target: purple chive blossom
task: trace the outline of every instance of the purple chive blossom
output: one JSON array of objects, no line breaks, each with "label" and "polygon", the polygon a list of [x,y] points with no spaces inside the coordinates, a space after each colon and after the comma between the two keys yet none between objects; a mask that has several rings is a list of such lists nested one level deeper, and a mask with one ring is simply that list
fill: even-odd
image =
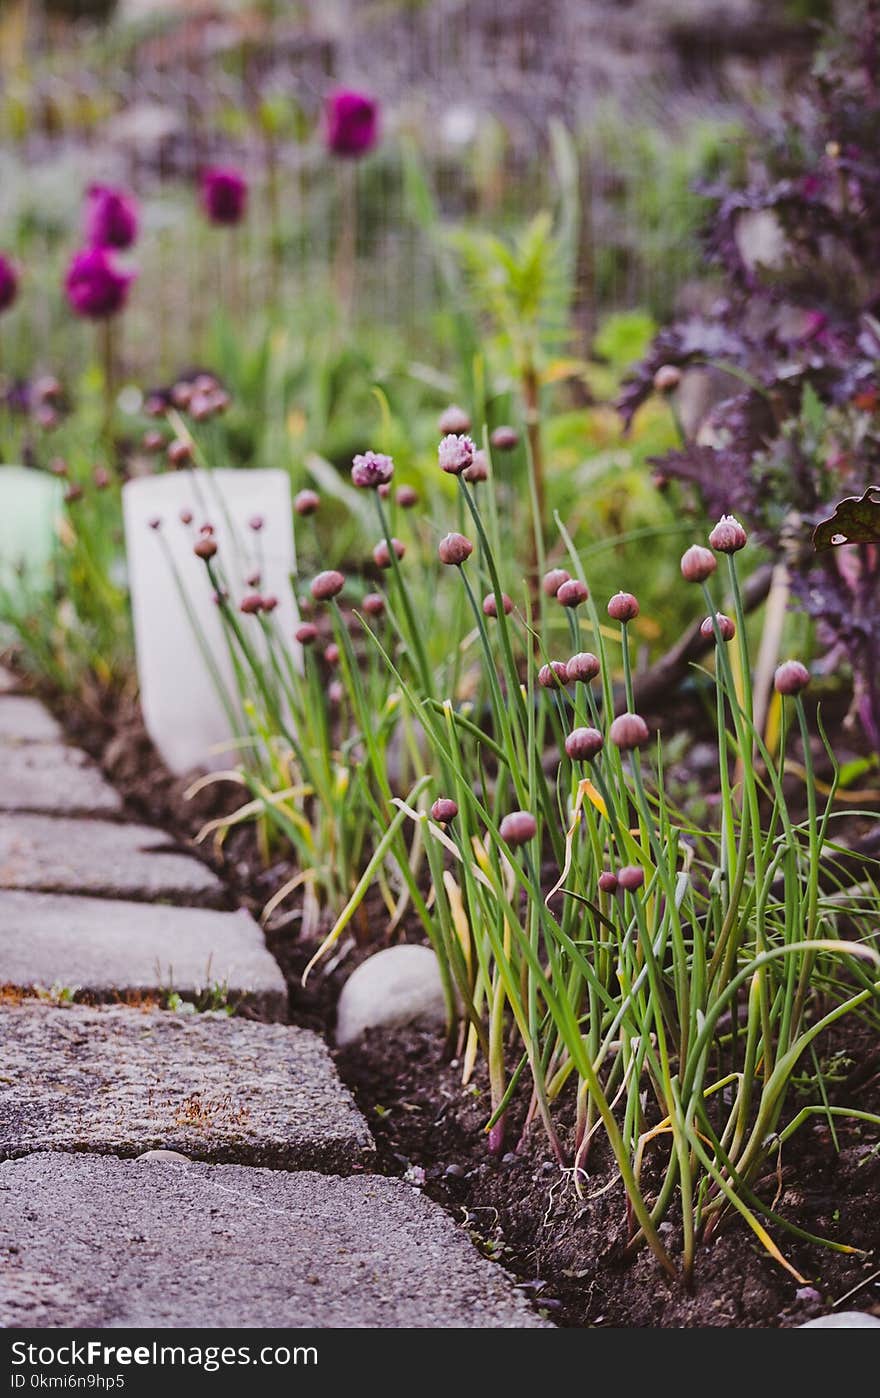
[{"label": "purple chive blossom", "polygon": [[566,669],[569,680],[584,683],[590,683],[600,672],[601,667],[598,659],[594,654],[587,652],[580,652],[570,658],[566,663]]},{"label": "purple chive blossom", "polygon": [[377,143],[379,136],[379,106],[377,101],[369,95],[350,89],[341,89],[328,94],[325,106],[325,136],[327,146],[333,154],[346,158],[358,158],[368,153]]},{"label": "purple chive blossom", "polygon": [[0,253],[0,314],[12,306],[16,299],[18,291],[19,279],[14,263],[6,256]]},{"label": "purple chive blossom", "polygon": [[625,866],[618,871],[617,878],[619,887],[633,893],[643,886],[645,877],[643,869],[639,866]]},{"label": "purple chive blossom", "polygon": [[689,582],[700,583],[708,579],[716,569],[717,563],[713,554],[705,547],[698,545],[693,545],[685,551],[681,559],[681,572],[685,580]]},{"label": "purple chive blossom", "polygon": [[[384,538],[373,548],[373,558],[376,566],[382,569],[388,569],[392,566],[391,561],[391,553],[388,541]],[[391,541],[395,556],[400,561],[405,556],[406,548],[404,543],[395,537]]]},{"label": "purple chive blossom", "polygon": [[245,215],[248,196],[248,183],[243,174],[235,168],[215,166],[204,170],[201,177],[200,196],[203,210],[211,224],[232,226],[241,222]]},{"label": "purple chive blossom", "polygon": [[639,615],[639,604],[633,593],[619,592],[610,599],[607,608],[608,614],[612,619],[622,623],[628,622]]},{"label": "purple chive blossom", "polygon": [[[717,625],[721,640],[728,643],[734,638],[736,630],[734,621],[724,614],[719,612],[715,616],[714,620]],[[710,640],[715,637],[715,627],[712,616],[705,618],[701,624],[700,633],[704,639]]]},{"label": "purple chive blossom", "polygon": [[512,451],[517,447],[519,440],[519,435],[514,427],[507,425],[501,425],[492,432],[490,439],[492,448],[499,451]]},{"label": "purple chive blossom", "polygon": [[565,740],[565,749],[568,757],[574,761],[581,761],[592,762],[601,750],[604,744],[603,734],[593,727],[578,727],[568,734]]},{"label": "purple chive blossom", "polygon": [[566,582],[570,580],[570,575],[565,569],[558,568],[547,571],[542,580],[542,587],[545,593],[549,597],[555,597],[560,587]]},{"label": "purple chive blossom", "polygon": [[294,632],[294,638],[300,645],[305,646],[313,644],[319,635],[318,627],[312,623],[304,623]]},{"label": "purple chive blossom", "polygon": [[318,574],[311,583],[310,591],[315,600],[323,601],[330,600],[341,592],[345,584],[345,578],[341,573],[335,570],[327,570]]},{"label": "purple chive blossom", "polygon": [[552,661],[541,666],[537,674],[538,683],[545,688],[562,688],[568,683],[569,677],[565,663],[560,661]]},{"label": "purple chive blossom", "polygon": [[576,608],[588,599],[589,593],[585,584],[579,580],[571,578],[561,584],[556,593],[556,600],[563,606],[570,608]]},{"label": "purple chive blossom", "polygon": [[537,822],[531,813],[523,811],[513,811],[503,818],[499,827],[499,832],[503,840],[513,848],[527,844],[537,834]]},{"label": "purple chive blossom", "polygon": [[70,306],[77,315],[92,319],[102,319],[110,317],[122,310],[126,303],[130,287],[136,276],[134,272],[121,270],[116,263],[111,252],[104,248],[94,247],[80,250],[73,255],[67,269],[65,280],[65,290]]},{"label": "purple chive blossom", "polygon": [[431,808],[431,816],[437,823],[446,824],[452,821],[458,814],[458,805],[453,799],[440,797],[434,802]]},{"label": "purple chive blossom", "polygon": [[295,512],[300,516],[304,517],[312,515],[317,512],[320,507],[320,496],[312,489],[302,489],[294,498],[293,505]]},{"label": "purple chive blossom", "polygon": [[469,434],[471,427],[471,419],[468,413],[456,404],[452,404],[444,410],[438,421],[438,430],[442,436],[450,434]]},{"label": "purple chive blossom", "polygon": [[372,451],[354,456],[351,474],[353,484],[360,489],[375,489],[390,482],[394,472],[394,465],[391,456]]},{"label": "purple chive blossom", "polygon": [[125,191],[107,185],[93,184],[87,189],[84,219],[84,232],[86,240],[92,246],[124,250],[133,246],[137,239],[139,228],[138,207],[133,197]]},{"label": "purple chive blossom", "polygon": [[450,433],[441,440],[438,450],[439,464],[445,473],[459,475],[473,464],[476,448],[474,442],[469,436]]},{"label": "purple chive blossom", "polygon": [[461,534],[453,532],[446,535],[441,541],[438,547],[438,553],[440,560],[444,565],[455,566],[461,566],[473,551],[473,545],[471,541]]},{"label": "purple chive blossom", "polygon": [[809,684],[810,678],[809,672],[803,664],[796,660],[790,660],[781,664],[774,673],[774,685],[777,692],[784,696],[792,696],[798,694]]},{"label": "purple chive blossom", "polygon": [[488,460],[485,452],[481,450],[476,450],[472,463],[462,471],[462,478],[470,484],[482,483],[488,479]]},{"label": "purple chive blossom", "polygon": [[[489,593],[484,598],[482,604],[483,613],[488,617],[493,618],[497,618],[498,613],[497,608],[497,600],[494,593]],[[509,615],[513,609],[513,604],[512,600],[508,595],[503,593],[501,597],[503,610],[505,615]]]},{"label": "purple chive blossom", "polygon": [[610,737],[612,742],[623,751],[627,751],[637,748],[649,740],[649,730],[643,718],[637,714],[629,713],[623,713],[613,720],[610,729]]},{"label": "purple chive blossom", "polygon": [[364,595],[361,603],[361,607],[364,613],[372,617],[379,617],[384,614],[386,605],[384,596],[380,593],[371,592]]},{"label": "purple chive blossom", "polygon": [[709,543],[712,548],[720,552],[731,554],[745,547],[747,542],[747,533],[739,521],[731,515],[723,515],[712,530],[709,536]]}]

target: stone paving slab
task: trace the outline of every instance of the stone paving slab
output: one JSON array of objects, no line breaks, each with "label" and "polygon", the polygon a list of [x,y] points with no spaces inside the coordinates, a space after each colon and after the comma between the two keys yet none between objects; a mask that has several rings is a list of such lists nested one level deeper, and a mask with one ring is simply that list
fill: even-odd
[{"label": "stone paving slab", "polygon": [[233,1166],[64,1154],[36,1154],[0,1165],[0,1324],[9,1327],[165,1327],[528,1328],[545,1326],[500,1267],[484,1258],[442,1209],[401,1181],[379,1176],[336,1177]]},{"label": "stone paving slab", "polygon": [[164,832],[142,825],[22,814],[0,814],[0,888],[66,893],[219,906],[226,904],[225,890],[212,871],[196,859],[168,848],[171,839]]},{"label": "stone paving slab", "polygon": [[3,1045],[0,1084],[0,1159],[42,1151],[68,1151],[135,1156],[152,1149],[174,1150],[194,1159],[264,1166],[286,1170],[309,1169],[346,1174],[372,1159],[373,1141],[321,1038],[307,1029],[277,1024],[259,1024],[217,1013],[187,1014],[122,1007],[51,1006],[32,1000],[0,1007],[0,1041]]},{"label": "stone paving slab", "polygon": [[62,740],[63,735],[60,726],[40,702],[30,697],[4,693],[0,699],[0,742],[56,742]]},{"label": "stone paving slab", "polygon": [[39,744],[0,744],[0,811],[18,811],[67,816],[88,815],[114,816],[122,813],[121,797],[105,780],[99,770],[81,750],[55,743]]},{"label": "stone paving slab", "polygon": [[267,949],[260,928],[245,910],[230,913],[200,908],[183,908],[83,897],[0,891],[0,984],[24,989],[59,986],[75,989],[79,998],[106,1000],[161,994],[173,988],[184,1000],[195,1000],[207,987],[224,986],[230,1002],[243,1005],[264,1019],[281,1020],[287,1015],[287,992],[284,977]]}]

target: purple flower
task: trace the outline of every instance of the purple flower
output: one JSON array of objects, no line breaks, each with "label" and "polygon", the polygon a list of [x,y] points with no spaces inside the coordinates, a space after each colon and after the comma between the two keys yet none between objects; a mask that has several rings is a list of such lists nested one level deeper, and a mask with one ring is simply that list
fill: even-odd
[{"label": "purple flower", "polygon": [[106,185],[94,184],[87,189],[84,227],[86,242],[97,247],[109,247],[119,250],[129,249],[135,242],[139,231],[138,209],[134,198],[123,190]]},{"label": "purple flower", "polygon": [[371,451],[357,455],[353,459],[351,476],[354,486],[363,489],[375,489],[391,480],[394,470],[393,459],[388,455]]},{"label": "purple flower", "polygon": [[103,319],[118,313],[125,306],[130,286],[137,273],[120,269],[108,249],[93,247],[76,252],[69,263],[65,279],[65,290],[69,303],[76,314],[93,319]]},{"label": "purple flower", "polygon": [[206,168],[202,173],[200,193],[203,210],[211,223],[232,226],[242,221],[246,211],[248,192],[248,185],[245,176],[235,168],[215,166]]},{"label": "purple flower", "polygon": [[11,260],[4,255],[0,253],[0,313],[10,308],[16,299],[18,290],[18,275],[15,267]]},{"label": "purple flower", "polygon": [[476,449],[473,441],[468,435],[458,435],[450,433],[441,440],[438,450],[439,463],[444,472],[459,475],[473,465]]},{"label": "purple flower", "polygon": [[368,153],[377,144],[379,133],[379,109],[377,101],[368,95],[353,90],[341,89],[328,95],[325,108],[326,142],[329,149],[333,154],[348,158],[358,158]]}]

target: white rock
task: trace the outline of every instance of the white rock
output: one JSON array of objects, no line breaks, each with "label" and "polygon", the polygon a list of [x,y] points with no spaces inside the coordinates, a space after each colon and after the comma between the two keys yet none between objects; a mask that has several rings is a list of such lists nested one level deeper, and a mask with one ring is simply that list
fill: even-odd
[{"label": "white rock", "polygon": [[336,1037],[339,1046],[351,1043],[370,1027],[390,1027],[415,1023],[444,1025],[446,1014],[441,978],[435,952],[426,946],[401,945],[386,949],[371,956],[354,971],[344,986],[338,1005]]},{"label": "white rock", "polygon": [[880,1328],[880,1318],[862,1311],[846,1311],[842,1312],[834,1312],[816,1318],[805,1323],[797,1328]]},{"label": "white rock", "polygon": [[177,1151],[161,1148],[156,1148],[147,1151],[136,1157],[137,1162],[156,1162],[170,1164],[180,1164],[189,1165],[190,1158]]}]

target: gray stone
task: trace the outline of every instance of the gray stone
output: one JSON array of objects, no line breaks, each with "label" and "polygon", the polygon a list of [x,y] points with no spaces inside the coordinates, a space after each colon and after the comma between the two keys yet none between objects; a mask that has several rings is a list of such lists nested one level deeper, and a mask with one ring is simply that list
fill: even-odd
[{"label": "gray stone", "polygon": [[360,964],[345,983],[338,1003],[336,1039],[341,1046],[356,1040],[368,1027],[389,1027],[419,1022],[441,1026],[445,1023],[446,1011],[441,978],[435,953],[428,947],[416,945],[402,945],[379,951]]},{"label": "gray stone", "polygon": [[223,906],[226,898],[222,885],[203,863],[169,847],[170,838],[159,830],[144,826],[93,820],[57,818],[25,814],[0,814],[0,888],[83,894]]},{"label": "gray stone", "polygon": [[861,1311],[844,1311],[830,1313],[813,1319],[796,1328],[880,1328],[880,1317]]},{"label": "gray stone", "polygon": [[194,1000],[216,987],[234,1004],[243,1004],[265,1019],[284,1019],[287,1008],[286,985],[276,962],[266,948],[260,928],[244,909],[233,913],[87,898],[0,891],[0,983],[25,989],[67,987],[79,997],[101,1000],[158,996],[173,989],[185,1000]]},{"label": "gray stone", "polygon": [[191,1159],[345,1173],[371,1159],[373,1148],[369,1130],[337,1074],[324,1042],[310,1030],[278,1024],[259,1024],[221,1014],[180,1014],[123,1007],[53,1007],[34,1000],[0,1008],[3,1067],[0,1082],[0,1158],[56,1150],[137,1156],[149,1151],[176,1152]]},{"label": "gray stone", "polygon": [[121,813],[122,803],[119,796],[85,754],[77,749],[54,743],[40,744],[0,745],[0,811],[23,811],[71,816],[78,815],[112,815]]},{"label": "gray stone", "polygon": [[529,1328],[545,1326],[500,1267],[483,1258],[441,1208],[399,1180],[378,1176],[336,1177],[234,1166],[130,1161],[104,1156],[46,1153],[0,1164],[0,1257],[0,1324],[7,1327],[164,1327]]},{"label": "gray stone", "polygon": [[10,742],[49,742],[62,740],[62,730],[56,721],[38,700],[25,696],[4,694],[0,698],[0,740]]}]

